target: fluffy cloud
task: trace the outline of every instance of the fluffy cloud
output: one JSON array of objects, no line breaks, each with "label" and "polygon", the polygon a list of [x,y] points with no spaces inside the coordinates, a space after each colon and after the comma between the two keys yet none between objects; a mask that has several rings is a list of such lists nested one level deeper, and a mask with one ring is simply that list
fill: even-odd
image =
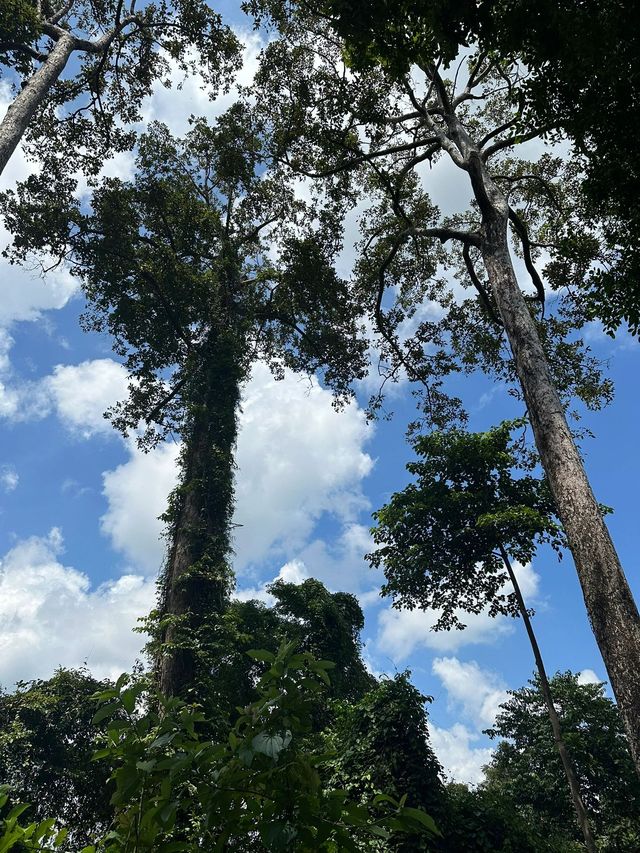
[{"label": "fluffy cloud", "polygon": [[465,629],[435,632],[433,628],[439,615],[434,611],[408,610],[397,610],[389,608],[380,612],[378,620],[379,628],[376,642],[378,649],[398,661],[405,659],[417,649],[422,647],[441,652],[451,652],[467,645],[493,643],[503,636],[513,631],[513,625],[505,617],[492,618],[485,612],[475,615],[464,614]]},{"label": "fluffy cloud", "polygon": [[8,494],[15,490],[19,482],[19,476],[15,468],[11,465],[0,466],[0,488],[7,494]]},{"label": "fluffy cloud", "polygon": [[[17,321],[38,319],[43,311],[62,308],[78,289],[78,285],[64,268],[58,268],[43,277],[37,269],[12,265],[4,259],[0,259],[0,326],[7,327]],[[12,156],[10,165],[0,177],[0,192],[13,188],[17,182],[26,178],[34,171],[34,164],[27,161],[19,147]],[[13,97],[9,85],[4,81],[0,86],[0,115],[4,114]],[[12,240],[5,227],[0,222],[0,248],[5,248]]]},{"label": "fluffy cloud", "polygon": [[237,458],[238,465],[236,523],[244,525],[236,531],[235,544],[238,570],[263,560],[270,554],[287,558],[303,546],[321,515],[327,512],[344,521],[353,520],[359,511],[368,505],[359,486],[373,466],[373,460],[362,448],[372,434],[362,411],[353,404],[338,414],[333,408],[330,392],[289,371],[281,382],[275,382],[265,366],[257,364],[243,400]]},{"label": "fluffy cloud", "polygon": [[483,780],[482,768],[491,760],[492,751],[491,747],[473,744],[484,739],[481,729],[493,725],[500,706],[508,697],[503,681],[496,673],[483,669],[475,661],[463,662],[454,657],[443,657],[434,659],[431,670],[441,681],[446,691],[448,708],[456,714],[460,712],[472,723],[469,727],[457,721],[450,729],[430,723],[429,730],[433,748],[443,766],[448,778],[469,784],[476,784]]},{"label": "fluffy cloud", "polygon": [[[257,364],[243,398],[238,445],[235,523],[240,525],[235,534],[236,569],[242,573],[270,558],[285,560],[296,558],[305,562],[314,575],[338,576],[338,559],[356,552],[363,542],[362,530],[352,521],[359,510],[367,505],[360,486],[374,463],[362,448],[371,434],[361,410],[355,405],[338,414],[331,406],[331,393],[289,372],[281,382],[275,382],[267,368]],[[157,518],[166,507],[166,498],[176,481],[177,446],[166,445],[144,456],[132,446],[130,460],[104,476],[104,493],[110,505],[102,520],[103,531],[110,536],[115,547],[147,572],[157,568],[162,558],[161,525]],[[323,514],[330,514],[345,524],[339,543],[330,551],[324,543],[306,545],[315,525]]]},{"label": "fluffy cloud", "polygon": [[482,725],[489,726],[493,725],[500,706],[508,697],[503,681],[497,674],[481,668],[475,661],[463,662],[454,657],[443,657],[434,659],[431,670],[442,682],[447,692],[450,706],[456,707],[461,706],[466,716]]},{"label": "fluffy cloud", "polygon": [[275,603],[275,598],[266,590],[270,583],[281,580],[287,583],[300,584],[309,577],[304,564],[298,560],[292,560],[281,567],[278,573],[274,578],[258,587],[247,587],[238,589],[234,594],[234,598],[242,601],[259,600],[270,606]]},{"label": "fluffy cloud", "polygon": [[85,439],[98,434],[113,435],[113,428],[104,417],[104,412],[112,405],[127,395],[126,369],[111,358],[102,358],[83,362],[77,365],[56,365],[49,376],[30,382],[21,381],[6,385],[0,384],[0,415],[13,420],[22,421],[42,418],[54,412],[60,419],[68,430]]},{"label": "fluffy cloud", "polygon": [[174,62],[168,77],[172,85],[168,88],[157,82],[154,86],[152,95],[146,100],[143,109],[143,120],[145,124],[155,121],[165,123],[173,134],[182,135],[189,130],[189,119],[192,115],[205,116],[210,119],[222,114],[237,98],[239,86],[246,86],[251,83],[258,67],[258,59],[263,43],[259,33],[241,32],[236,34],[243,45],[242,66],[228,92],[212,99],[210,89],[199,75],[184,78],[184,74]]},{"label": "fluffy cloud", "polygon": [[577,678],[578,684],[582,685],[591,684],[599,684],[605,681],[605,679],[601,679],[592,669],[585,669],[579,673]]},{"label": "fluffy cloud", "polygon": [[95,676],[112,678],[130,667],[140,652],[145,638],[131,632],[138,618],[148,612],[154,602],[155,584],[137,575],[126,575],[93,589],[86,574],[59,562],[63,547],[61,531],[54,529],[45,537],[34,537],[18,542],[0,562],[0,683],[9,688],[18,678],[48,677],[57,666],[77,667],[86,662]]},{"label": "fluffy cloud", "polygon": [[103,475],[103,492],[108,502],[108,509],[101,519],[101,530],[110,538],[112,545],[138,567],[146,572],[157,572],[161,564],[165,547],[162,537],[163,524],[158,518],[166,509],[168,495],[176,484],[179,447],[175,444],[167,443],[147,454],[140,452],[134,445],[130,445],[130,460]]},{"label": "fluffy cloud", "polygon": [[443,766],[446,776],[452,780],[473,785],[477,784],[483,780],[482,768],[491,761],[492,751],[490,747],[472,746],[473,742],[479,740],[480,736],[458,722],[449,729],[439,727],[430,723],[429,728],[430,740],[435,753]]},{"label": "fluffy cloud", "polygon": [[109,358],[81,362],[77,365],[57,365],[54,369],[52,375],[43,380],[44,389],[51,401],[59,417],[70,430],[77,432],[84,438],[88,438],[98,433],[112,434],[113,428],[103,415],[107,408],[126,396],[127,392],[126,370],[122,365]]},{"label": "fluffy cloud", "polygon": [[[380,651],[399,661],[405,659],[417,649],[423,647],[442,652],[453,652],[466,645],[491,643],[514,631],[513,619],[501,616],[491,618],[486,609],[476,615],[457,611],[459,617],[466,626],[465,630],[434,631],[433,627],[439,619],[439,612],[432,610],[397,610],[390,607],[380,612],[378,619],[378,632],[376,644]],[[514,569],[525,600],[529,603],[538,595],[539,577],[530,564],[524,565],[514,564]]]}]

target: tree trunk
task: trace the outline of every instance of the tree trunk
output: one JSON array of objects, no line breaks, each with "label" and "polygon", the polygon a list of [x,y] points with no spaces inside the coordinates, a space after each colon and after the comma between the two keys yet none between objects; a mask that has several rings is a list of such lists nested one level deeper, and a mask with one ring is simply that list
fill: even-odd
[{"label": "tree trunk", "polygon": [[596,845],[591,830],[588,815],[583,802],[577,777],[562,734],[560,720],[555,707],[550,687],[541,653],[521,591],[510,560],[504,547],[500,544],[500,552],[513,587],[519,609],[531,646],[540,680],[541,690],[546,704],[556,746],[569,785],[571,797],[576,814],[577,821],[583,835],[586,849],[591,853],[597,853]]},{"label": "tree trunk", "polygon": [[40,67],[23,85],[21,90],[7,110],[6,114],[0,123],[0,175],[4,169],[23,136],[36,111],[45,100],[48,94],[64,69],[76,45],[75,39],[70,35],[63,35],[57,41],[46,59]]},{"label": "tree trunk", "polygon": [[482,255],[498,310],[506,332],[525,399],[538,450],[574,559],[588,614],[624,722],[636,768],[640,774],[640,616],[599,507],[596,501],[566,419],[535,324],[517,281],[508,246],[508,202],[490,176],[477,148],[471,150],[467,162],[475,196],[482,214]]},{"label": "tree trunk", "polygon": [[206,694],[206,683],[210,677],[212,640],[216,617],[222,613],[231,587],[231,572],[228,562],[230,550],[230,528],[234,505],[233,492],[234,449],[237,435],[237,415],[242,377],[242,360],[238,357],[233,332],[211,333],[199,376],[189,384],[190,422],[184,440],[182,459],[182,480],[170,499],[169,520],[170,547],[161,587],[160,618],[163,622],[158,668],[159,688],[164,695],[196,699]]}]

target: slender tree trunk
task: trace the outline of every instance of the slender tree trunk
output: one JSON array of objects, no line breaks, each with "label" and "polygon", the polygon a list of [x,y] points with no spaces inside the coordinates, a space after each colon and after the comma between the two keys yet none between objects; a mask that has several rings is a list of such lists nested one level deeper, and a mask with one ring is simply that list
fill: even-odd
[{"label": "slender tree trunk", "polygon": [[541,690],[546,704],[555,742],[569,786],[578,824],[583,835],[586,849],[591,853],[598,853],[591,830],[588,815],[583,802],[578,780],[562,734],[560,719],[555,708],[550,686],[541,653],[521,591],[509,557],[504,547],[500,544],[500,552],[513,587],[519,609],[531,646],[540,680]]},{"label": "slender tree trunk", "polygon": [[159,687],[163,694],[195,699],[206,693],[205,685],[210,675],[212,633],[216,616],[222,613],[230,590],[232,573],[228,563],[230,548],[230,528],[234,505],[233,492],[234,449],[237,435],[237,415],[242,377],[241,363],[230,332],[211,333],[200,376],[190,383],[191,423],[184,440],[182,463],[182,480],[172,496],[169,512],[171,542],[161,589],[160,616],[164,623],[158,666]]},{"label": "slender tree trunk", "polygon": [[49,54],[38,70],[24,83],[22,89],[9,107],[0,124],[0,175],[4,169],[23,136],[36,111],[45,100],[48,94],[64,69],[76,45],[76,41],[72,35],[62,35],[57,41]]},{"label": "slender tree trunk", "polygon": [[[624,722],[636,768],[640,774],[640,616],[599,507],[594,496],[566,419],[534,321],[520,288],[512,264],[508,243],[508,202],[492,179],[477,149],[472,147],[467,156],[468,169],[483,221],[482,255],[498,310],[508,338],[526,403],[538,450],[574,559],[588,614]],[[467,136],[461,144],[469,144]]]}]

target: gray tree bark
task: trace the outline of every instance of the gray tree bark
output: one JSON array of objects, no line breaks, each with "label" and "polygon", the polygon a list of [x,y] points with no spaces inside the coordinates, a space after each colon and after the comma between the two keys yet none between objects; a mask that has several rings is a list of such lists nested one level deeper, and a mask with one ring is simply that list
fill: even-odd
[{"label": "gray tree bark", "polygon": [[35,73],[24,83],[21,90],[9,107],[0,125],[0,174],[1,174],[15,150],[39,107],[44,103],[49,92],[60,76],[76,46],[76,40],[69,34],[64,34],[56,42],[45,60]]},{"label": "gray tree bark", "polygon": [[492,178],[479,150],[455,116],[450,116],[449,142],[455,143],[464,167],[469,173],[475,197],[482,215],[482,236],[480,249],[500,317],[505,329],[528,410],[536,444],[574,560],[589,619],[604,661],[626,730],[633,759],[640,775],[640,615],[571,433],[533,318],[522,293],[513,268],[508,241],[508,201]]},{"label": "gray tree bark", "polygon": [[598,853],[590,825],[588,815],[583,802],[578,779],[563,736],[560,720],[554,704],[549,682],[539,646],[531,622],[522,593],[510,560],[505,548],[501,545],[500,552],[514,590],[518,606],[531,646],[540,680],[541,689],[546,705],[556,747],[560,757],[569,787],[578,825],[583,835],[586,849],[591,853]]}]

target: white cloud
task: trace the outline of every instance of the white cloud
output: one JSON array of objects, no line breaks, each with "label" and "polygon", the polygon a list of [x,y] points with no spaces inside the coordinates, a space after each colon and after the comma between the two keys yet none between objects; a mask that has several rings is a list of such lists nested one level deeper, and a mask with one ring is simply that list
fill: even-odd
[{"label": "white cloud", "polygon": [[287,371],[284,381],[275,382],[267,368],[260,364],[255,367],[243,400],[237,456],[237,499],[235,522],[243,525],[235,534],[236,567],[240,571],[271,556],[298,556],[308,562],[306,556],[297,553],[305,544],[320,516],[326,512],[345,522],[353,521],[359,511],[368,506],[361,489],[361,481],[371,470],[374,460],[362,449],[372,433],[363,413],[354,403],[338,413],[332,408],[332,393],[304,378]]},{"label": "white cloud", "polygon": [[471,744],[481,737],[458,722],[450,728],[441,728],[429,722],[429,732],[431,744],[436,755],[442,764],[446,775],[449,779],[459,782],[475,785],[483,780],[482,768],[490,762],[492,754],[491,748],[485,747],[475,747]]},{"label": "white cloud", "polygon": [[54,528],[47,537],[34,537],[18,542],[0,562],[0,683],[9,688],[19,678],[48,678],[57,666],[76,667],[86,662],[95,676],[112,678],[131,667],[144,643],[142,635],[131,633],[138,619],[152,608],[156,584],[137,575],[126,575],[93,589],[87,575],[60,562],[63,543],[60,531]]},{"label": "white cloud", "polygon": [[476,615],[460,613],[460,617],[467,626],[464,630],[434,631],[433,627],[438,620],[438,613],[434,611],[410,610],[397,610],[389,608],[380,612],[378,619],[379,628],[376,643],[379,650],[398,661],[405,659],[417,649],[423,647],[442,652],[453,652],[466,645],[492,643],[514,630],[513,624],[504,617],[491,618],[486,611]]},{"label": "white cloud", "polygon": [[[391,607],[381,611],[378,617],[378,632],[376,644],[381,652],[400,662],[422,646],[440,652],[453,652],[467,645],[492,643],[515,630],[514,620],[505,616],[490,617],[487,608],[478,614],[470,614],[460,610],[455,611],[461,622],[467,627],[463,630],[434,631],[433,627],[439,619],[440,611],[432,610],[398,610]],[[539,576],[530,564],[522,565],[514,562],[514,571],[526,602],[529,606],[538,594]],[[504,592],[510,592],[510,586],[506,583]]]},{"label": "white cloud", "polygon": [[199,75],[184,78],[183,73],[173,61],[168,77],[171,83],[171,88],[164,87],[160,81],[154,84],[152,95],[146,99],[142,110],[144,124],[159,121],[167,125],[173,134],[179,136],[187,132],[189,128],[189,119],[192,115],[203,116],[211,119],[222,114],[238,97],[238,86],[246,86],[250,84],[258,68],[259,54],[264,44],[259,34],[251,32],[238,32],[237,36],[243,45],[242,65],[229,92],[212,99],[210,89]]},{"label": "white cloud", "polygon": [[[41,419],[54,411],[68,430],[87,440],[97,434],[114,435],[113,427],[104,417],[104,412],[112,405],[127,395],[127,375],[124,367],[112,359],[102,358],[83,362],[77,365],[56,365],[50,375],[36,381],[15,380],[7,385],[0,384],[0,415],[15,421]],[[0,341],[0,370],[2,365],[1,339]]]},{"label": "white cloud", "polygon": [[146,455],[130,443],[130,459],[116,468],[103,474],[103,492],[108,502],[108,509],[101,519],[101,531],[110,538],[113,546],[144,572],[157,572],[160,568],[166,544],[162,538],[163,524],[158,518],[167,509],[167,497],[176,484],[179,446],[172,443],[166,443]]},{"label": "white cloud", "polygon": [[[12,265],[5,259],[0,259],[0,326],[9,327],[13,322],[38,319],[43,311],[62,308],[78,289],[78,284],[63,267],[54,270],[45,277],[27,267]],[[18,181],[24,180],[37,169],[33,162],[28,162],[19,146],[0,178],[0,191],[12,189]],[[10,88],[5,81],[0,86],[0,115],[3,115],[13,98]],[[0,221],[0,248],[5,248],[11,241],[11,236]]]},{"label": "white cloud", "polygon": [[125,398],[127,393],[127,371],[122,365],[109,358],[104,358],[83,362],[77,365],[58,365],[54,367],[52,375],[43,380],[43,385],[59,417],[70,430],[77,432],[84,438],[88,438],[98,433],[113,434],[113,427],[103,416],[105,410],[118,401]]},{"label": "white cloud", "polygon": [[282,566],[275,578],[265,583],[258,587],[245,587],[237,590],[233,597],[241,601],[257,600],[271,606],[275,603],[274,597],[267,591],[267,587],[272,583],[278,580],[298,585],[309,577],[305,565],[299,560],[292,560]]},{"label": "white cloud", "polygon": [[605,679],[601,679],[592,669],[586,669],[581,671],[578,675],[577,680],[579,685],[594,684],[599,684],[605,681]]},{"label": "white cloud", "polygon": [[432,671],[442,682],[447,692],[450,707],[462,707],[466,716],[480,724],[488,727],[494,724],[500,706],[508,697],[504,682],[497,674],[481,668],[475,661],[463,662],[454,657],[442,657],[433,659]]},{"label": "white cloud", "polygon": [[14,466],[10,465],[0,466],[0,488],[7,494],[13,492],[16,488],[19,482],[19,476]]},{"label": "white cloud", "polygon": [[[256,567],[268,559],[303,560],[313,575],[339,587],[345,573],[344,559],[358,561],[363,571],[362,557],[370,545],[366,529],[353,521],[356,514],[367,505],[360,484],[374,463],[362,447],[372,434],[361,410],[355,404],[338,413],[333,409],[331,393],[287,371],[284,381],[276,382],[266,367],[258,364],[244,392],[237,452],[236,510],[233,522],[243,525],[234,531],[235,565],[239,575],[254,576]],[[104,475],[104,493],[110,506],[102,519],[102,529],[111,539],[113,545],[144,571],[155,571],[160,564],[164,550],[158,516],[165,510],[167,496],[176,483],[176,464],[179,448],[168,443],[145,455],[130,444],[130,460]],[[317,521],[324,513],[335,517],[344,527],[331,548],[323,542],[308,542]]]}]

